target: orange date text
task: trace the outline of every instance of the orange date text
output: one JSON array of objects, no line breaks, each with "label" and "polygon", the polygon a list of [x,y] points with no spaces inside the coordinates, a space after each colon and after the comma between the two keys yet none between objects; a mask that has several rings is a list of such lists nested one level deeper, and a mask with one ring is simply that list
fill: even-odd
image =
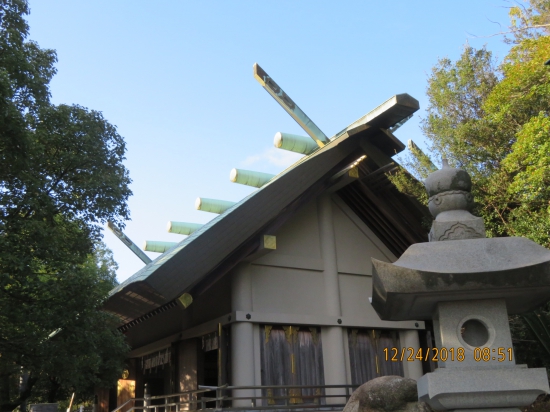
[{"label": "orange date text", "polygon": [[456,361],[461,362],[465,360],[467,355],[472,357],[475,362],[483,362],[496,361],[501,362],[513,360],[513,348],[498,348],[476,347],[473,351],[469,350],[467,353],[463,347],[451,348],[416,348],[408,347],[400,348],[392,347],[383,349],[385,360],[394,362],[413,361],[430,361],[439,362]]}]

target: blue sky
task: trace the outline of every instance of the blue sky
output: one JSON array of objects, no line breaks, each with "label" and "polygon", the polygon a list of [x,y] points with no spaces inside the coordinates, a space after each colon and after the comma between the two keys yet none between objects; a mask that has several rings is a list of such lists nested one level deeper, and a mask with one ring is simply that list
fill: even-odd
[{"label": "blue sky", "polygon": [[[507,27],[509,2],[501,0],[426,1],[315,0],[274,1],[228,0],[177,1],[105,0],[30,0],[30,39],[37,41],[41,47],[56,49],[58,54],[58,72],[51,84],[53,103],[78,104],[101,112],[116,127],[127,143],[127,167],[133,180],[131,187],[134,193],[129,202],[132,220],[127,222],[125,233],[140,247],[144,240],[181,241],[183,236],[167,233],[166,224],[170,220],[206,223],[216,215],[195,210],[194,203],[198,196],[238,201],[254,189],[229,182],[229,170],[238,167],[276,174],[297,160],[300,156],[273,148],[273,137],[278,131],[306,135],[301,129],[256,82],[252,75],[252,66],[256,61],[329,137],[395,94],[408,93],[420,101],[421,111],[395,134],[404,142],[411,138],[420,145],[424,140],[418,124],[428,103],[425,93],[429,73],[440,57],[458,58],[466,42],[477,49],[485,44],[500,60],[509,49],[500,36],[491,36]],[[143,266],[142,262],[106,229],[104,242],[113,250],[119,265],[118,280],[123,281]],[[152,259],[159,254],[148,253]]]}]

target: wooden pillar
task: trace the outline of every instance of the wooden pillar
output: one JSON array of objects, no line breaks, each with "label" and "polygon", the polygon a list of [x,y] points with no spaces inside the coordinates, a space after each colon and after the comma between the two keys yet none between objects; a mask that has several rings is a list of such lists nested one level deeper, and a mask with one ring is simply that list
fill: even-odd
[{"label": "wooden pillar", "polygon": [[[231,386],[246,386],[255,385],[254,341],[253,330],[253,322],[234,322],[231,327]],[[232,306],[232,311],[252,311],[252,289],[250,263],[243,263],[238,266],[233,273],[231,290]],[[254,390],[248,388],[247,390],[233,391],[232,397],[241,397],[254,396]],[[246,406],[250,407],[251,403],[250,399],[233,401],[233,407],[241,407]]]},{"label": "wooden pillar", "polygon": [[[323,275],[325,294],[326,314],[334,318],[341,318],[341,310],[337,260],[336,243],[333,222],[332,200],[329,195],[323,195],[318,200],[319,231],[320,235],[321,252],[324,266]],[[325,385],[343,385],[347,383],[346,360],[344,342],[344,329],[336,324],[334,326],[324,327],[322,331]],[[345,389],[326,389],[326,394],[335,395],[345,394]],[[327,404],[344,403],[346,398],[327,398]]]},{"label": "wooden pillar", "polygon": [[[401,348],[413,348],[417,351],[420,347],[420,343],[418,334],[418,330],[403,330],[399,332],[399,336],[400,344]],[[413,379],[418,380],[423,374],[422,365],[422,361],[415,359],[412,361],[403,361],[403,367],[404,377]]]}]

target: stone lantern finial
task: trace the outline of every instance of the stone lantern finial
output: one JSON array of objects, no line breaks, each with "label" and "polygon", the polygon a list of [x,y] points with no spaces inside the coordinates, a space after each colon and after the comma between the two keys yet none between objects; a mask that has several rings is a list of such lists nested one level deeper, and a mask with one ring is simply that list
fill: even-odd
[{"label": "stone lantern finial", "polygon": [[435,217],[429,236],[429,241],[457,240],[462,239],[485,238],[485,229],[483,219],[473,216],[470,212],[474,205],[473,197],[471,193],[472,183],[469,174],[464,170],[450,167],[446,158],[442,158],[442,168],[430,174],[424,182],[429,197],[428,206],[431,213]]}]

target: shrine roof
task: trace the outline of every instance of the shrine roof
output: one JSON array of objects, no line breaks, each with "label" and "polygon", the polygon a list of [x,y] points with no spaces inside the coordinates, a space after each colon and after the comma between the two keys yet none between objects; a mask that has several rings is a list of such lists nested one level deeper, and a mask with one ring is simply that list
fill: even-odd
[{"label": "shrine roof", "polygon": [[[365,222],[397,257],[411,244],[427,240],[426,231],[419,222],[426,214],[424,209],[413,199],[397,191],[384,174],[399,167],[390,157],[404,149],[404,145],[391,133],[390,129],[419,109],[418,101],[404,93],[391,98],[332,137],[329,143],[303,158],[276,176],[266,184],[206,224],[113,289],[103,308],[117,315],[122,325],[137,321],[142,317],[175,305],[175,300],[185,292],[197,296],[241,261],[261,249],[261,236],[274,232],[302,206],[328,190],[334,190]],[[360,177],[352,181],[339,174],[365,153],[367,157],[359,166]]]}]

